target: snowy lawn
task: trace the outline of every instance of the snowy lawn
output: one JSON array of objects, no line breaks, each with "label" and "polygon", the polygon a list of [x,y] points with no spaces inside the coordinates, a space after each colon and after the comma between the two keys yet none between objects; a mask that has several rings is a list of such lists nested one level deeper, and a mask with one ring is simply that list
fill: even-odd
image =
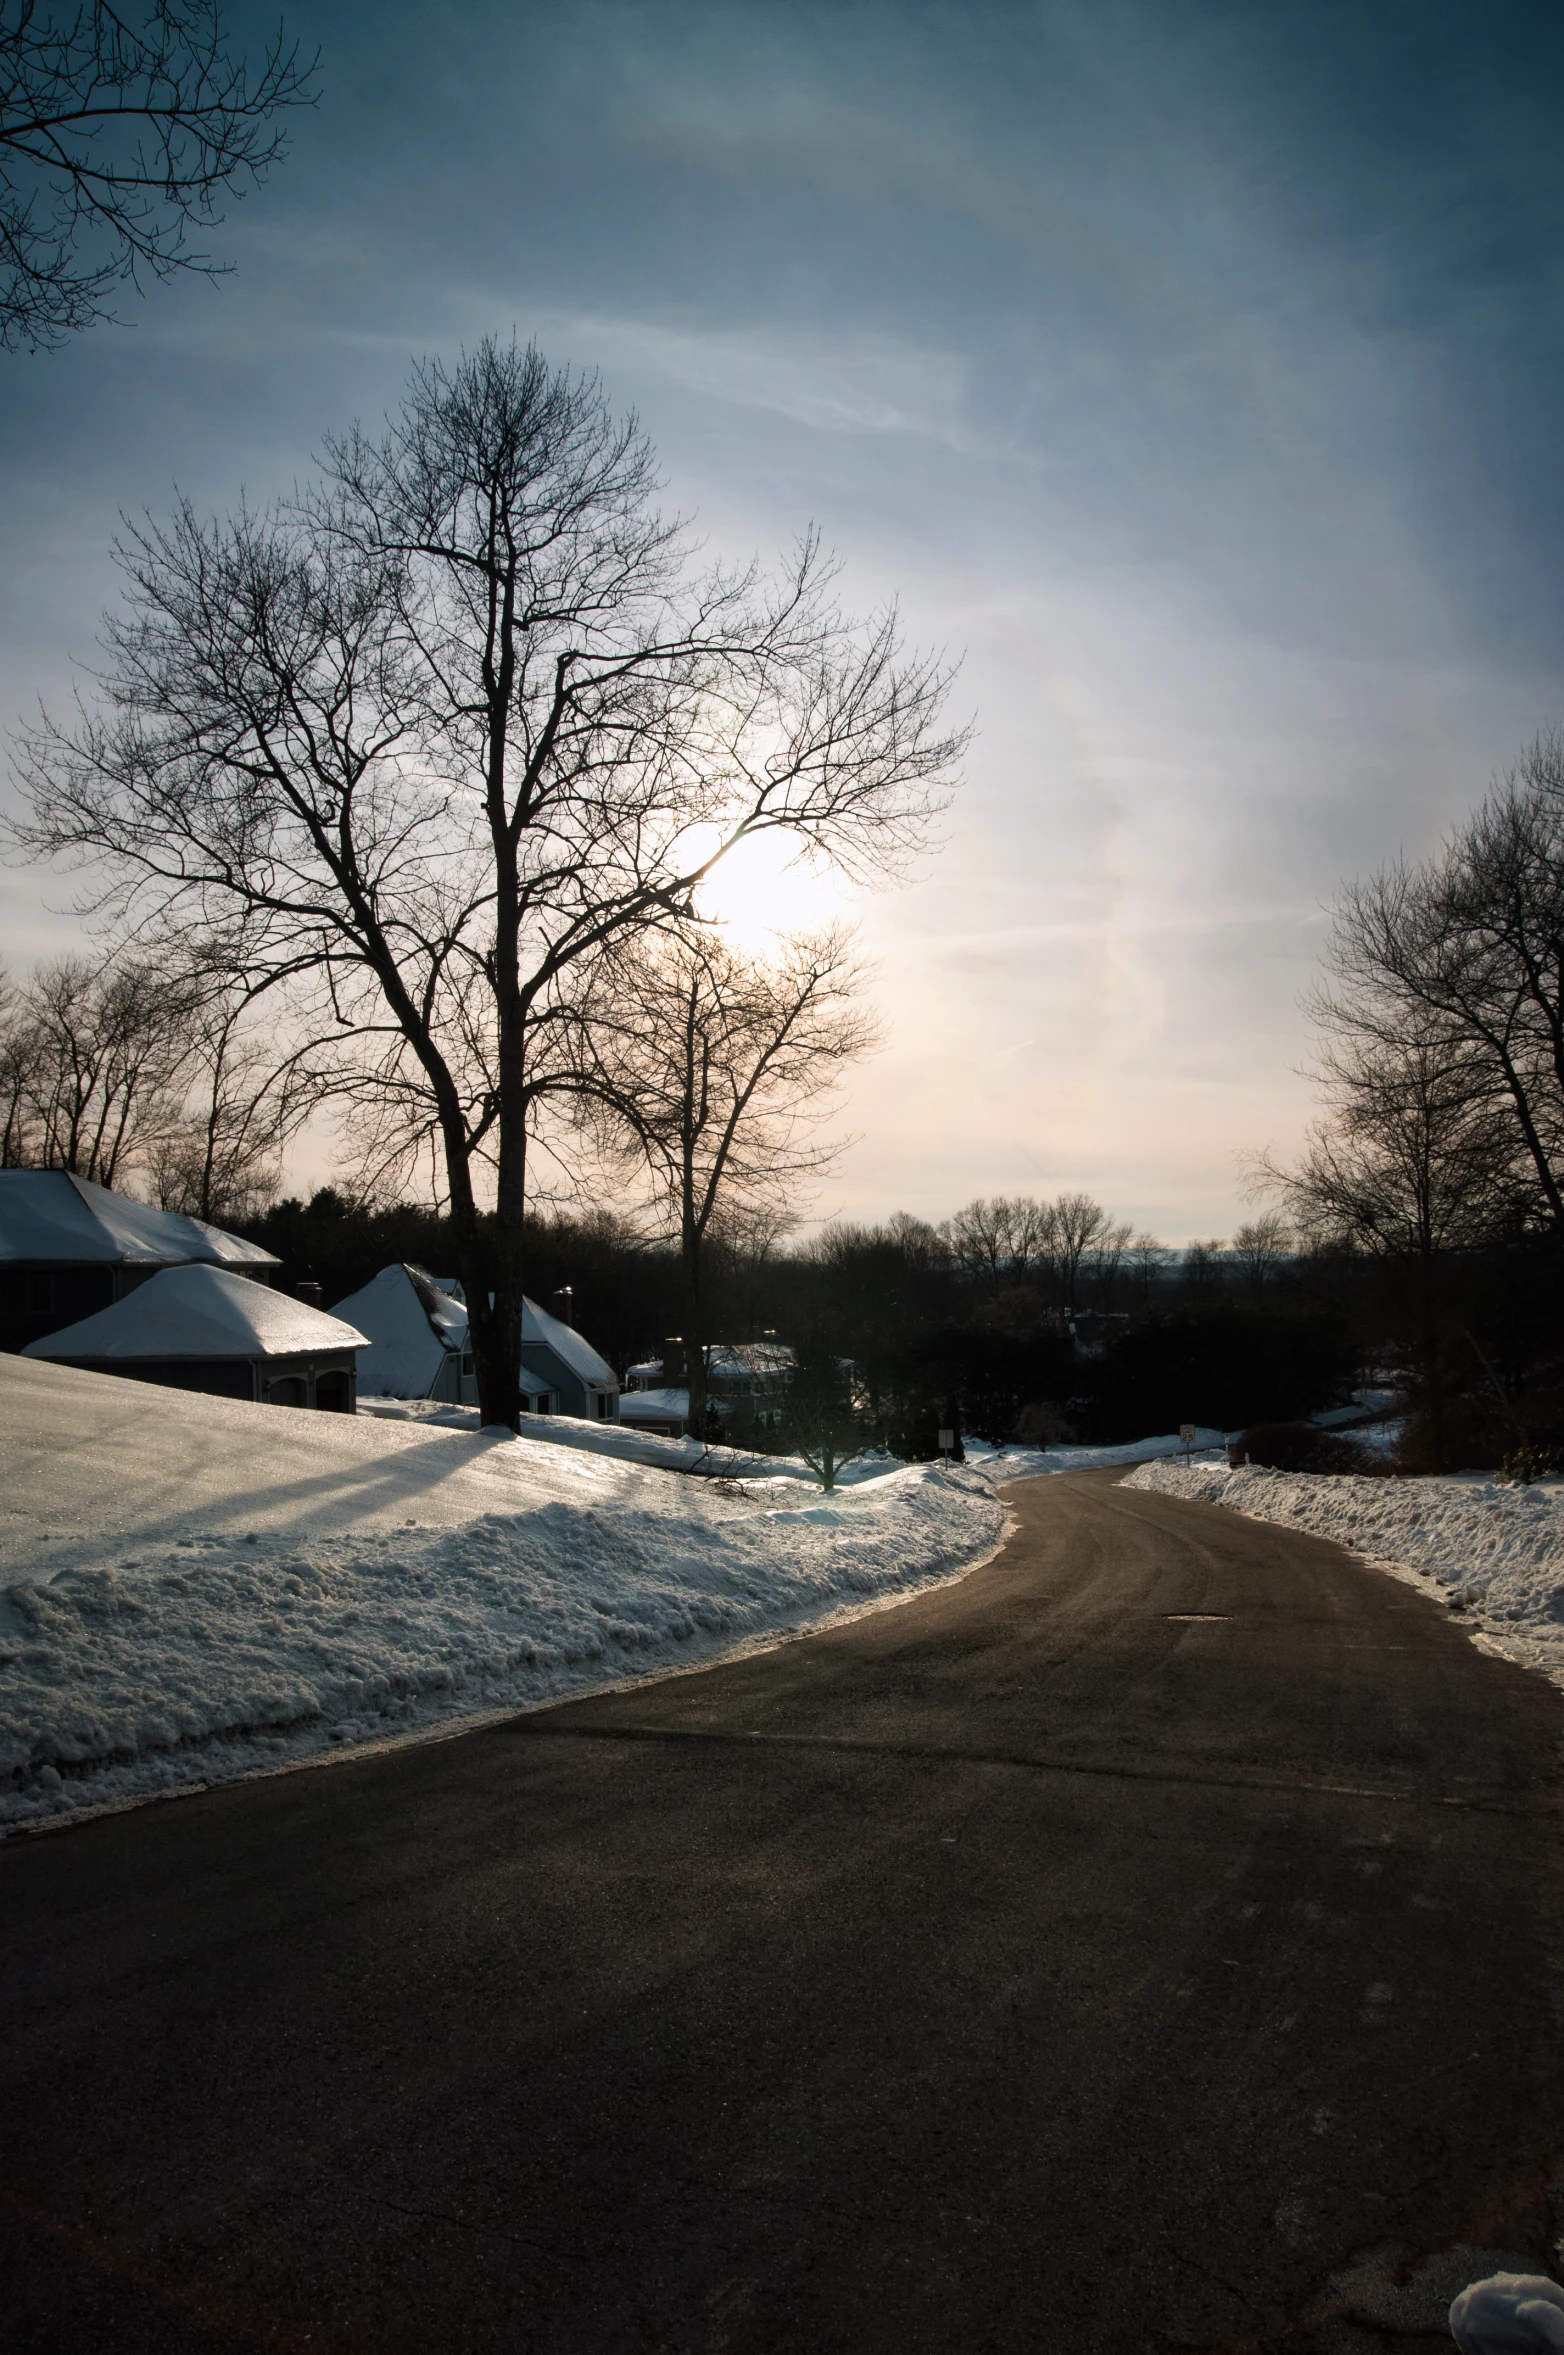
[{"label": "snowy lawn", "polygon": [[1247,1466],[1234,1471],[1223,1462],[1193,1465],[1150,1463],[1130,1474],[1123,1485],[1222,1506],[1334,1540],[1378,1566],[1432,1589],[1465,1617],[1479,1643],[1564,1683],[1564,1488],[1555,1483],[1532,1487],[1500,1485],[1478,1475],[1401,1479],[1285,1473]]},{"label": "snowy lawn", "polygon": [[977,1468],[892,1467],[829,1499],[785,1476],[737,1490],[547,1439],[443,1428],[437,1423],[298,1413],[225,1401],[11,1357],[0,1357],[0,1831],[159,1794],[713,1661],[882,1606],[967,1571],[999,1544],[1005,1520],[990,1478]]},{"label": "snowy lawn", "polygon": [[[817,1476],[801,1457],[757,1454],[687,1438],[675,1439],[614,1424],[558,1416],[522,1416],[522,1437],[630,1462],[717,1477],[737,1477],[748,1485],[773,1481],[819,1485]],[[1132,1465],[1180,1451],[1177,1435],[1163,1435],[1115,1447],[1056,1446],[1045,1450],[1015,1446],[996,1449],[970,1436],[964,1440],[967,1463],[994,1478],[1011,1478],[1105,1466]],[[428,1401],[360,1399],[359,1416],[424,1429],[480,1430],[478,1410]],[[900,1468],[897,1459],[873,1452],[846,1465],[838,1476],[839,1487],[859,1486]],[[1214,1429],[1200,1429],[1197,1448],[1221,1444],[1223,1435]]]}]

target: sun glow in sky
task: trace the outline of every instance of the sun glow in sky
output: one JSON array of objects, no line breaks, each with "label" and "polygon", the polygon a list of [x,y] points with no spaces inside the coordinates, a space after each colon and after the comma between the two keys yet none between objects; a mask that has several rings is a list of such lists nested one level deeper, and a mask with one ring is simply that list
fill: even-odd
[{"label": "sun glow in sky", "polygon": [[696,896],[697,913],[721,926],[732,945],[745,953],[764,957],[782,934],[817,933],[856,914],[855,896],[830,866],[782,832],[766,832],[743,838],[722,858]]},{"label": "sun glow in sky", "polygon": [[[515,329],[637,411],[659,452],[668,498],[719,561],[771,560],[812,523],[843,561],[842,596],[857,611],[897,597],[910,642],[964,658],[954,713],[977,720],[964,786],[905,886],[856,898],[764,842],[737,851],[702,900],[741,944],[859,910],[888,1043],[855,1078],[842,1118],[854,1138],[818,1213],[943,1215],[976,1193],[1083,1187],[1166,1240],[1232,1231],[1245,1152],[1295,1149],[1312,1110],[1298,997],[1314,976],[1327,905],[1345,875],[1430,847],[1543,724],[1564,721],[1564,449],[1555,414],[1564,348],[1564,14],[1530,0],[1266,0],[745,0],[447,0],[286,0],[291,30],[322,53],[319,108],[296,122],[292,157],[212,237],[233,276],[162,286],[52,357],[0,359],[0,712],[66,705],[116,585],[106,557],[123,513],[258,504],[307,475],[324,435],[397,401],[411,360]],[[80,941],[69,881],[0,871],[0,951],[12,966]],[[264,40],[274,11],[232,0],[240,36]]]}]

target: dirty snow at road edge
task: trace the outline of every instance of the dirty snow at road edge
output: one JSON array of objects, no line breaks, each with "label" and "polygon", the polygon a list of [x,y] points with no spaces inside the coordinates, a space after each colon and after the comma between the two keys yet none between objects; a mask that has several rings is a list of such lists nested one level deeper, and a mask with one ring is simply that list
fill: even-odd
[{"label": "dirty snow at road edge", "polygon": [[1499,1484],[1480,1475],[1399,1479],[1278,1472],[1248,1465],[1230,1470],[1224,1462],[1191,1465],[1148,1463],[1128,1474],[1123,1486],[1221,1506],[1332,1540],[1391,1572],[1438,1592],[1462,1617],[1481,1644],[1564,1685],[1564,1487]]},{"label": "dirty snow at road edge", "polygon": [[145,1799],[714,1661],[878,1608],[965,1573],[1000,1543],[1005,1512],[980,1471],[937,1465],[899,1467],[832,1497],[787,1483],[726,1487],[538,1441],[259,1407],[8,1358],[0,1368],[0,1832],[111,1803]]}]

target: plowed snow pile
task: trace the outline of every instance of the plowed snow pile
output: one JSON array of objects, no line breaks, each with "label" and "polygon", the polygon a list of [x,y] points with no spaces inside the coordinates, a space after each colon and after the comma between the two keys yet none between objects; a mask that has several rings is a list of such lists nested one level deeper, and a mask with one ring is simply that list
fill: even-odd
[{"label": "plowed snow pile", "polygon": [[1250,1466],[1231,1471],[1225,1464],[1184,1465],[1148,1462],[1128,1475],[1122,1485],[1219,1505],[1328,1538],[1393,1571],[1435,1583],[1481,1639],[1564,1686],[1564,1493],[1562,1489],[1500,1485],[1477,1476],[1411,1479],[1341,1477],[1277,1472]]},{"label": "plowed snow pile", "polygon": [[266,1766],[673,1670],[868,1611],[963,1572],[999,1543],[1004,1513],[981,1473],[937,1466],[899,1468],[829,1499],[787,1482],[736,1491],[541,1441],[256,1407],[0,1356],[0,1830],[99,1804],[227,1779]]}]

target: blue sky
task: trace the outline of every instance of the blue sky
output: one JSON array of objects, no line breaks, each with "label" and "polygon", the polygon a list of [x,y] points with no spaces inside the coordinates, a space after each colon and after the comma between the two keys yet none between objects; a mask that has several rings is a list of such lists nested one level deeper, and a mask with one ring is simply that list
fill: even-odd
[{"label": "blue sky", "polygon": [[[1336,5],[766,5],[291,6],[290,28],[322,49],[321,105],[298,123],[293,157],[217,234],[234,276],[159,290],[58,355],[0,361],[0,711],[64,696],[113,586],[105,554],[121,510],[263,498],[306,471],[323,432],[393,402],[411,357],[516,327],[638,409],[661,450],[671,498],[719,549],[778,549],[811,519],[843,557],[857,599],[899,594],[912,636],[965,654],[959,699],[978,724],[965,787],[914,882],[862,909],[890,1039],[855,1082],[845,1122],[858,1137],[820,1211],[943,1213],[974,1193],[1083,1186],[1170,1239],[1232,1230],[1245,1148],[1294,1146],[1311,1108],[1297,991],[1309,981],[1338,879],[1435,839],[1542,724],[1559,719],[1564,472],[1557,417],[1564,266],[1564,27],[1552,6]],[[64,886],[0,878],[0,919],[13,963],[73,938]]]}]

